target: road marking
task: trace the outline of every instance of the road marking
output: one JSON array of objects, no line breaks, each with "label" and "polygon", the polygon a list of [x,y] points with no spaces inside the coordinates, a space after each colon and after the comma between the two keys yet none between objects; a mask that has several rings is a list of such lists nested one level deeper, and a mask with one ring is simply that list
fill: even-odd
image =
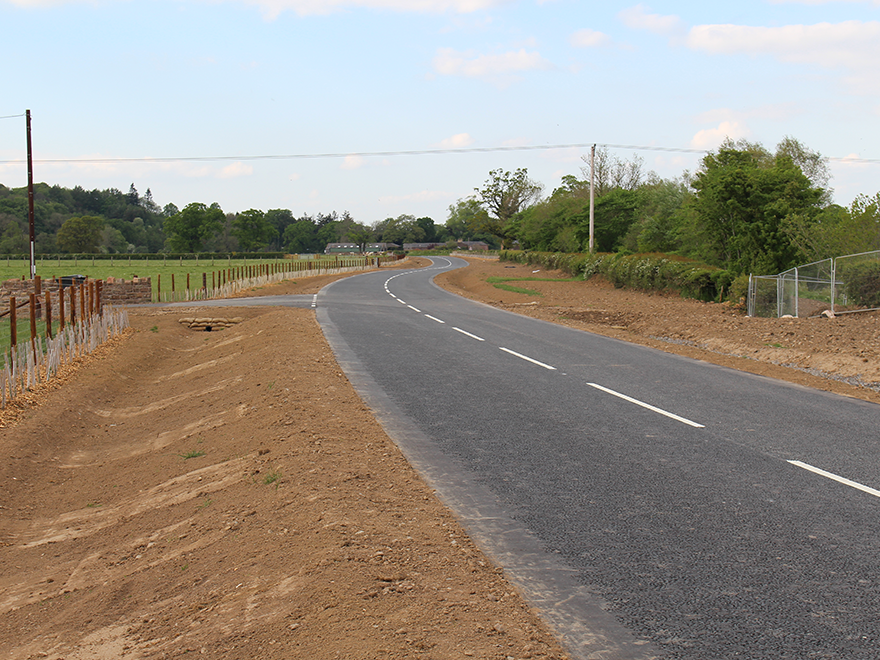
[{"label": "road marking", "polygon": [[590,386],[622,399],[652,411],[696,428],[704,428],[704,425],[692,421],[651,405],[615,391],[594,383],[586,383]]},{"label": "road marking", "polygon": [[318,296],[316,293],[313,297],[311,305],[313,308],[317,306],[317,300]]},{"label": "road marking", "polygon": [[406,305],[407,303],[401,299],[397,298],[394,298],[400,303]]},{"label": "road marking", "polygon": [[549,370],[556,370],[556,368],[511,350],[503,347],[498,347],[503,351]]},{"label": "road marking", "polygon": [[479,341],[485,341],[485,339],[470,333],[461,329],[457,327],[453,327],[453,331],[454,330],[467,336]]},{"label": "road marking", "polygon": [[408,307],[414,311],[421,313],[421,310],[420,310],[415,307],[411,305],[407,305],[407,307]]},{"label": "road marking", "polygon": [[880,491],[877,490],[860,483],[853,481],[802,462],[793,460],[786,461],[793,465],[851,487],[877,497],[880,497]]},{"label": "road marking", "polygon": [[441,324],[445,324],[445,321],[442,320],[432,316],[428,314],[425,314],[424,316]]}]

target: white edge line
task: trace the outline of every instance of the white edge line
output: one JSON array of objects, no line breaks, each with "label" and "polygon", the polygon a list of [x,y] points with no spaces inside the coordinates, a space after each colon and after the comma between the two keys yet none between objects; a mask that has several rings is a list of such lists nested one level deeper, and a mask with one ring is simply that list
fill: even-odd
[{"label": "white edge line", "polygon": [[442,324],[445,324],[445,321],[442,320],[432,316],[428,314],[424,314],[425,317],[435,321]]},{"label": "white edge line", "polygon": [[793,465],[809,471],[827,478],[880,498],[880,491],[869,487],[865,485],[826,471],[800,461],[792,460],[786,461]]},{"label": "white edge line", "polygon": [[474,339],[482,342],[486,340],[485,339],[470,333],[457,327],[453,327],[452,329],[458,332]]},{"label": "white edge line", "polygon": [[503,347],[498,347],[503,351],[522,359],[549,370],[556,370],[556,368],[541,362],[534,359],[511,350]]},{"label": "white edge line", "polygon": [[697,423],[669,412],[628,396],[594,383],[586,383],[590,386],[622,399],[647,409],[696,428],[705,428],[704,425]]}]

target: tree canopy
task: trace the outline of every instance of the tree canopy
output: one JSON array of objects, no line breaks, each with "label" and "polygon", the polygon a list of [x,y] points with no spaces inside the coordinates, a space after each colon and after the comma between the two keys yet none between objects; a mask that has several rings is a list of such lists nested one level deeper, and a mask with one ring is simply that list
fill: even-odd
[{"label": "tree canopy", "polygon": [[182,211],[166,219],[164,225],[168,244],[172,251],[192,253],[200,251],[207,240],[223,228],[225,216],[217,203],[207,206],[202,203],[194,202],[187,205]]}]

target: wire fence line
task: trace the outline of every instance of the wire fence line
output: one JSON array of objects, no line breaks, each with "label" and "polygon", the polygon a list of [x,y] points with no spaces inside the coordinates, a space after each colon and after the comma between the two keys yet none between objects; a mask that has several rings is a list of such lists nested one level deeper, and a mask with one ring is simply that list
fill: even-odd
[{"label": "wire fence line", "polygon": [[123,308],[117,309],[105,308],[102,313],[93,315],[84,321],[67,325],[53,337],[35,336],[31,341],[19,344],[3,352],[3,367],[0,371],[0,407],[4,408],[18,396],[44,382],[49,382],[63,366],[91,353],[108,340],[121,334],[129,325],[128,312]]},{"label": "wire fence line", "polygon": [[825,259],[796,267],[773,276],[762,276],[750,275],[747,302],[749,316],[768,317],[809,317],[823,315],[829,316],[880,309],[880,250]]}]

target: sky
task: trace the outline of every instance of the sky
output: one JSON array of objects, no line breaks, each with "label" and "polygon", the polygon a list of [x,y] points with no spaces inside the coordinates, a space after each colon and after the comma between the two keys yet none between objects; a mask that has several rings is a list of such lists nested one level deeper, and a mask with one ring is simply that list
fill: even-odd
[{"label": "sky", "polygon": [[491,170],[523,168],[550,193],[566,174],[584,178],[590,144],[605,145],[619,159],[643,158],[644,168],[668,179],[696,169],[704,152],[716,149],[726,137],[759,142],[772,151],[786,135],[829,158],[835,202],[846,205],[859,193],[874,196],[880,189],[880,0],[740,0],[733,2],[654,0],[650,3],[523,0],[0,0],[0,183],[16,188],[27,185],[25,109],[31,110],[34,181],[67,187],[150,191],[157,204],[219,203],[224,211],[289,209],[296,215],[349,211],[356,221],[369,225],[404,213],[445,223],[449,206],[485,184]]}]

